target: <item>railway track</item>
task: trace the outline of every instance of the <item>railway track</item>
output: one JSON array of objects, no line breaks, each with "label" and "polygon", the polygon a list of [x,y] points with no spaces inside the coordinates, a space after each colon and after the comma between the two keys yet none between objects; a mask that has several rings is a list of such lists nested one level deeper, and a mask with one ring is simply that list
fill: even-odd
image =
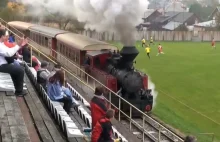
[{"label": "railway track", "polygon": [[[164,128],[161,127],[161,124],[160,124],[156,121],[155,120],[153,121],[147,118],[145,118],[144,130],[145,136],[149,137],[147,138],[154,142],[183,142],[183,140],[182,138],[178,136],[174,133],[169,130],[164,126]],[[135,121],[136,122],[132,125],[140,130],[141,129],[139,125],[142,125],[143,121],[142,119],[134,119]],[[144,141],[146,142],[149,141],[145,139]]]}]

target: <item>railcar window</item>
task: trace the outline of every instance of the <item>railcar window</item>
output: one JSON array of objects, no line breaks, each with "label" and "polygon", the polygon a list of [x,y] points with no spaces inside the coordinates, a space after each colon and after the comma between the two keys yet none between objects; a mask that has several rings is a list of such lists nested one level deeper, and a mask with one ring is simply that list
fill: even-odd
[{"label": "railcar window", "polygon": [[78,63],[79,63],[79,54],[81,53],[77,52],[76,53],[76,57],[75,60],[76,58],[75,62]]},{"label": "railcar window", "polygon": [[64,45],[60,44],[60,52],[62,55],[63,46]]},{"label": "railcar window", "polygon": [[64,56],[65,54],[65,46],[63,44],[62,53]]},{"label": "railcar window", "polygon": [[76,63],[76,58],[77,52],[76,50],[74,53],[74,60]]},{"label": "railcar window", "polygon": [[39,44],[42,45],[42,41],[41,40],[42,36],[40,34],[39,37]]},{"label": "railcar window", "polygon": [[34,42],[35,40],[34,39],[34,35],[35,34],[31,33],[32,36],[31,37]]},{"label": "railcar window", "polygon": [[60,52],[60,43],[58,41],[56,47],[57,45],[57,52]]},{"label": "railcar window", "polygon": [[38,35],[34,34],[35,42],[37,42],[37,36]]},{"label": "railcar window", "polygon": [[63,46],[65,47],[64,55],[67,56],[67,52],[68,48],[67,46]]},{"label": "railcar window", "polygon": [[35,35],[36,34],[32,33],[32,38],[34,42],[35,40]]},{"label": "railcar window", "polygon": [[72,51],[70,47],[69,49],[69,56],[68,54],[69,58],[71,58]]},{"label": "railcar window", "polygon": [[43,45],[44,37],[42,35],[40,38],[41,41],[40,42],[43,47]]},{"label": "railcar window", "polygon": [[43,35],[41,39],[42,41],[42,46],[45,46],[46,48],[45,43],[45,37]]},{"label": "railcar window", "polygon": [[61,52],[63,55],[63,44],[61,44]]},{"label": "railcar window", "polygon": [[67,47],[66,50],[66,54],[69,59],[70,55],[69,57],[70,54],[69,53],[71,52],[69,47]]},{"label": "railcar window", "polygon": [[39,39],[38,41],[39,35],[36,34],[36,42],[39,43]]},{"label": "railcar window", "polygon": [[44,45],[47,47],[48,43],[48,38],[46,36],[45,39]]},{"label": "railcar window", "polygon": [[40,42],[43,47],[43,38],[45,37],[41,36],[40,37]]}]

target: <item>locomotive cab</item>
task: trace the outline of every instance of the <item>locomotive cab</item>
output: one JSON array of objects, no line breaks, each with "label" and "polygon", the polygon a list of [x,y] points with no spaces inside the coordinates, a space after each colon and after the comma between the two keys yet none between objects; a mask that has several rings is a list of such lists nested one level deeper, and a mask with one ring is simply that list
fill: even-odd
[{"label": "locomotive cab", "polygon": [[100,82],[106,86],[110,89],[115,92],[117,91],[117,79],[113,76],[109,74],[105,71],[107,62],[107,58],[111,57],[110,56],[110,51],[108,50],[101,50],[99,51],[87,51],[86,56],[85,54],[85,59],[84,63],[86,72],[88,73]]}]

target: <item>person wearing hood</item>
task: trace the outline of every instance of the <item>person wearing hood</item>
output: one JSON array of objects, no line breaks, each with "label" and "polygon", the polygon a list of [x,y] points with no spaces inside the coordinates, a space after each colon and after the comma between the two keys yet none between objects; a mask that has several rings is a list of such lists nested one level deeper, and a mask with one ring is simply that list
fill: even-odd
[{"label": "person wearing hood", "polygon": [[101,87],[96,87],[95,89],[95,93],[94,93],[95,95],[91,100],[90,104],[91,108],[92,125],[92,129],[93,129],[97,122],[106,115],[107,107],[104,96],[103,97],[104,89]]},{"label": "person wearing hood", "polygon": [[42,85],[42,88],[43,86],[45,90],[46,88],[47,80],[50,73],[47,69],[48,67],[48,62],[43,62],[41,63],[41,67],[37,72],[37,82]]}]

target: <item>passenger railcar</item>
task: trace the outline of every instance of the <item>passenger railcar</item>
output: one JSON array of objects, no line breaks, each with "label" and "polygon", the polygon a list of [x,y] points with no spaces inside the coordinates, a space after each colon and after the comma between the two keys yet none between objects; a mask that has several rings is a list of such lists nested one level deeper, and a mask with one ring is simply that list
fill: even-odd
[{"label": "passenger railcar", "polygon": [[56,59],[57,54],[56,53],[55,51],[57,51],[57,41],[56,36],[60,34],[68,33],[68,31],[61,30],[48,27],[39,25],[35,25],[37,26],[32,26],[29,28],[30,34],[30,39],[32,39],[32,40],[42,46],[37,46],[42,49],[39,50],[43,51],[46,54],[51,56]]},{"label": "passenger railcar", "polygon": [[[46,54],[51,56],[63,65],[66,66],[77,74],[81,76],[81,77],[86,75],[81,73],[77,67],[73,66],[71,62],[69,62],[64,58],[67,58],[80,68],[84,70],[89,74],[98,80],[114,92],[118,92],[120,88],[121,90],[122,96],[128,101],[143,111],[150,111],[152,108],[153,100],[153,96],[151,95],[151,91],[148,87],[148,80],[147,75],[141,73],[137,71],[133,68],[133,61],[139,52],[137,51],[135,47],[124,47],[121,52],[117,54],[111,51],[118,51],[117,47],[112,45],[105,42],[100,41],[78,34],[76,34],[61,30],[38,25],[31,24],[22,22],[10,22],[9,25],[14,27],[23,32],[27,35],[35,42],[41,45],[41,47],[37,46],[42,51]],[[112,100],[117,107],[118,104],[118,98],[112,96]],[[122,109],[129,113],[129,108],[126,104],[122,105]],[[56,54],[57,51],[60,54]]]},{"label": "passenger railcar", "polygon": [[[28,23],[24,22],[16,21],[11,21],[13,22],[8,22],[8,25],[10,25],[9,29],[10,27],[10,31],[11,30],[15,33],[20,36],[23,36],[19,33],[22,32],[25,36],[29,37],[30,35],[30,33],[29,28],[35,25],[35,24]],[[15,30],[17,29],[20,31]]]}]

